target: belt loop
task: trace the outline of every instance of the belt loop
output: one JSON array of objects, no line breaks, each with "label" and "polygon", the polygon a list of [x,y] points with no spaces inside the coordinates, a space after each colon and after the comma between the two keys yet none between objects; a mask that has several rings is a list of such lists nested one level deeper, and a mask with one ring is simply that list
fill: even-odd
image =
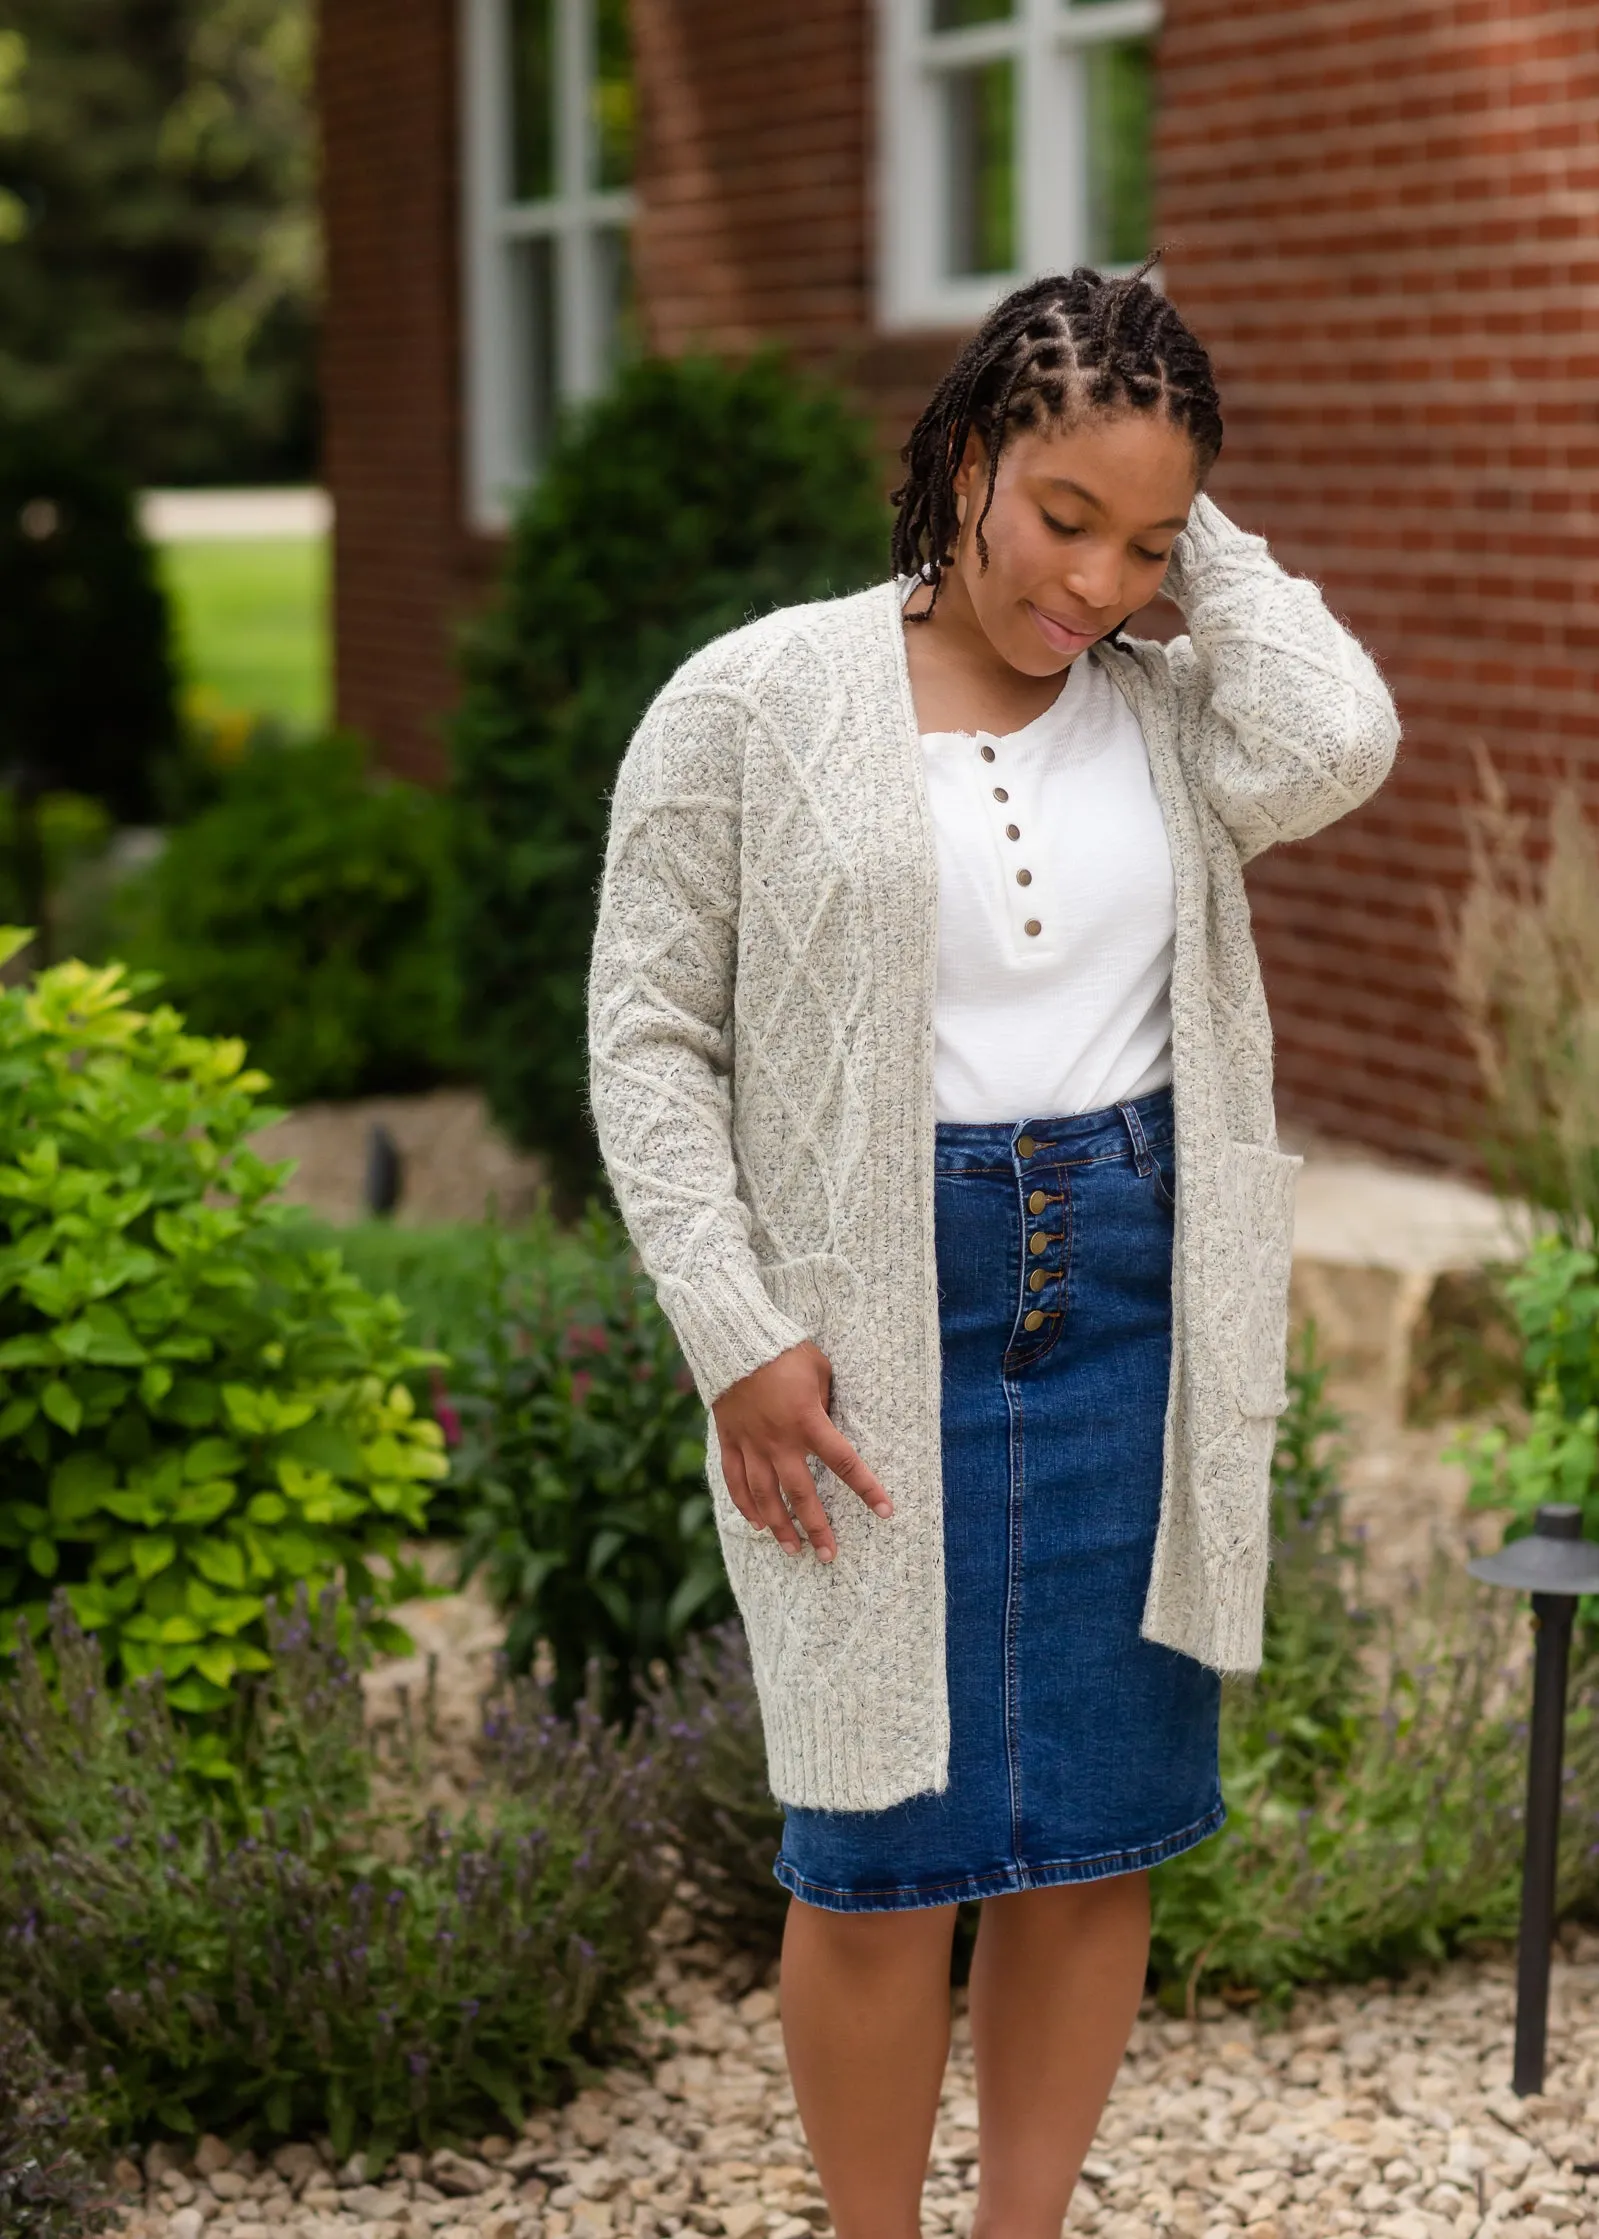
[{"label": "belt loop", "polygon": [[1126,1125],[1138,1174],[1147,1180],[1155,1170],[1153,1157],[1149,1150],[1140,1116],[1134,1103],[1123,1102],[1117,1107]]}]

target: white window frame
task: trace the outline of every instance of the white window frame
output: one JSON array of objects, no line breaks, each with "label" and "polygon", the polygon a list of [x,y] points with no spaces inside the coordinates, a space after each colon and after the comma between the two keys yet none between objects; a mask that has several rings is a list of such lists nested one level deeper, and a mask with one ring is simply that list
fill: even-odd
[{"label": "white window frame", "polygon": [[514,196],[509,0],[460,0],[464,449],[465,511],[471,526],[489,532],[504,530],[518,494],[537,470],[526,444],[527,337],[517,332],[518,293],[512,264],[519,244],[543,237],[555,243],[556,328],[555,393],[560,403],[592,396],[605,385],[611,369],[606,357],[605,276],[598,235],[629,227],[636,206],[631,190],[593,187],[591,87],[594,28],[593,0],[554,0],[555,192],[542,199],[518,202]]},{"label": "white window frame", "polygon": [[[1072,8],[1063,0],[1016,0],[1012,19],[941,32],[928,30],[932,0],[878,0],[879,177],[879,322],[887,330],[975,325],[997,300],[1027,277],[1086,261],[1089,225],[1087,162],[1082,51],[1107,41],[1154,35],[1162,23],[1162,0],[1100,0],[1092,7]],[[1013,58],[1018,86],[1016,195],[1018,262],[1012,273],[954,277],[943,271],[944,209],[941,76],[950,66]]]}]

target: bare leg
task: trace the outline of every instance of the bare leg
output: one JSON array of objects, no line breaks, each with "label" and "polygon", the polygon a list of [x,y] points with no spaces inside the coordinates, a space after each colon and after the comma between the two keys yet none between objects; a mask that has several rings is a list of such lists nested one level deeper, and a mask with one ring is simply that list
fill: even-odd
[{"label": "bare leg", "polygon": [[799,2110],[838,2239],[918,2239],[921,2197],[949,2044],[950,2008],[949,1973],[955,1906],[873,1913],[833,1913],[793,1899],[787,1915],[781,1967],[781,2007],[787,2055]]},{"label": "bare leg", "polygon": [[986,1899],[983,1906],[970,1981],[970,2012],[980,2115],[980,2183],[972,2239],[1058,2239],[1079,2172],[1125,2050],[1144,1986],[1149,1943],[1148,1876],[1134,1873]]}]

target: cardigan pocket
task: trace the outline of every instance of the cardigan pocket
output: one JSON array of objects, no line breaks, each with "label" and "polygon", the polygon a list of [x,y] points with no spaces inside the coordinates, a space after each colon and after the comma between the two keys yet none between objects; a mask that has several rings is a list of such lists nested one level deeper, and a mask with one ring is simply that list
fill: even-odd
[{"label": "cardigan pocket", "polygon": [[1229,1332],[1228,1355],[1237,1403],[1245,1416],[1275,1416],[1289,1404],[1286,1382],[1288,1302],[1292,1257],[1295,1182],[1302,1160],[1270,1147],[1227,1141],[1222,1144],[1217,1171],[1218,1199],[1234,1262],[1223,1326]]}]

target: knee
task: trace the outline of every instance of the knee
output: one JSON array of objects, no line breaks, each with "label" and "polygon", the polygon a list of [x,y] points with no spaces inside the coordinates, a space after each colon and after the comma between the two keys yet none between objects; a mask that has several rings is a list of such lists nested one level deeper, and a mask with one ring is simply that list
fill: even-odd
[{"label": "knee", "polygon": [[872,1912],[840,1912],[810,1905],[798,1897],[791,1897],[785,1931],[785,1951],[798,1947],[824,1954],[834,1963],[865,1976],[880,1975],[921,1963],[930,1952],[950,1948],[957,1908],[953,1905]]}]

